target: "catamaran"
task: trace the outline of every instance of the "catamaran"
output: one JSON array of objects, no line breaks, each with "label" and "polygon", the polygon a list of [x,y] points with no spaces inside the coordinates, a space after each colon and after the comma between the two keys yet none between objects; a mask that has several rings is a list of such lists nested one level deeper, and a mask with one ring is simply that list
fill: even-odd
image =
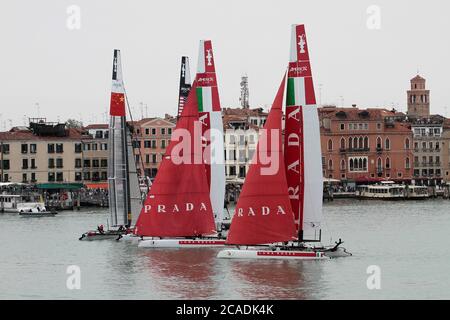
[{"label": "catamaran", "polygon": [[[176,128],[173,134],[174,138],[169,145],[149,194],[136,224],[135,233],[143,238],[137,246],[141,247],[215,247],[224,245],[225,241],[222,231],[222,226],[225,184],[225,174],[223,156],[223,127],[211,40],[201,40],[200,44],[197,74],[186,101],[180,111]],[[188,160],[178,164],[176,158],[179,154],[180,143],[177,138],[183,131],[189,133],[189,140],[180,142],[185,148],[181,152],[183,158]],[[180,85],[188,81],[189,66],[186,59],[181,72]],[[185,144],[190,143],[189,147]]]},{"label": "catamaran", "polygon": [[162,160],[159,170],[145,201],[134,230],[135,235],[145,238],[139,242],[138,247],[200,247],[224,245],[225,240],[219,240],[216,234],[214,219],[210,198],[205,166],[203,162],[201,146],[202,138],[198,120],[197,97],[196,93],[197,81],[195,80],[186,104],[173,132],[171,141]]},{"label": "catamaran", "polygon": [[[322,201],[322,178],[319,122],[313,85],[304,25],[292,25],[291,50],[287,83],[284,152],[281,147],[272,146],[270,142],[278,141],[281,146],[281,120],[285,78],[281,84],[264,129],[270,133],[271,137],[263,147],[258,143],[257,155],[251,165],[238,202],[226,243],[230,245],[247,246],[219,251],[218,258],[317,259],[350,255],[341,245],[341,239],[333,246],[311,245],[310,243],[321,243]],[[260,159],[266,153],[277,157],[271,159],[282,163],[276,174],[268,175],[261,174],[264,167]],[[258,245],[262,247],[247,247]]]},{"label": "catamaran", "polygon": [[100,227],[96,230],[86,232],[78,239],[88,240],[117,239],[119,236],[130,232],[130,228],[132,221],[132,213],[136,214],[141,211],[142,203],[141,193],[135,159],[132,148],[132,129],[127,125],[126,118],[126,95],[123,81],[122,72],[120,50],[114,50],[111,99],[110,104],[109,145],[108,177],[110,226],[107,231]]}]

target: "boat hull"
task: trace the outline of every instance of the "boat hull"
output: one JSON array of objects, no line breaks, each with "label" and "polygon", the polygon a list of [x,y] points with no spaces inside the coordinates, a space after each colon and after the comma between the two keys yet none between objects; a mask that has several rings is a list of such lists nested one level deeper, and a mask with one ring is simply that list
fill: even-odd
[{"label": "boat hull", "polygon": [[97,232],[87,232],[83,234],[82,235],[79,239],[79,240],[84,241],[105,240],[115,240],[119,238],[120,234],[119,232],[108,232],[108,231],[102,234]]},{"label": "boat hull", "polygon": [[58,214],[56,213],[58,212],[21,212],[18,214],[22,217],[52,217]]},{"label": "boat hull", "polygon": [[235,259],[272,259],[295,260],[317,260],[330,259],[323,252],[313,251],[289,250],[281,250],[259,249],[227,249],[219,252],[217,256],[218,258]]},{"label": "boat hull", "polygon": [[213,239],[145,239],[140,241],[139,242],[138,247],[143,248],[212,248],[221,247],[225,246],[225,240]]}]

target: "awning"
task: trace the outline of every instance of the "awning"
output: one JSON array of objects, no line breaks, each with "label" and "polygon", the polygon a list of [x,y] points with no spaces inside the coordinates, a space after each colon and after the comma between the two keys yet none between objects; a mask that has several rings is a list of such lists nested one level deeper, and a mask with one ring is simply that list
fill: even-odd
[{"label": "awning", "polygon": [[323,182],[332,183],[337,183],[341,182],[340,180],[336,179],[323,177]]},{"label": "awning", "polygon": [[37,188],[40,189],[58,189],[73,190],[77,190],[82,188],[84,184],[80,183],[40,183],[42,184],[37,184]]},{"label": "awning", "polygon": [[89,189],[108,189],[108,183],[87,183],[89,184],[85,184],[85,187]]}]

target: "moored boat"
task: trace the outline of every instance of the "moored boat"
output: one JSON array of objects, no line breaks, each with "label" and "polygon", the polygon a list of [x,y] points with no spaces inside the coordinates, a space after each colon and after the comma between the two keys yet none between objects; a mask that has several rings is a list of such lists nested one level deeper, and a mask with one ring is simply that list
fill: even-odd
[{"label": "moored boat", "polygon": [[356,194],[358,198],[365,199],[393,200],[401,200],[406,198],[406,185],[397,184],[392,181],[383,181],[379,184],[367,185],[362,185],[357,187]]}]

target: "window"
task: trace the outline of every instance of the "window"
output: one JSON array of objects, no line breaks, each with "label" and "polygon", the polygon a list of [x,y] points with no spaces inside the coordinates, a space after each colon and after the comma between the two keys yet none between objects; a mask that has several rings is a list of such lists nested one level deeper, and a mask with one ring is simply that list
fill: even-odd
[{"label": "window", "polygon": [[101,130],[97,130],[95,133],[95,138],[100,139],[104,138],[103,137],[103,132]]},{"label": "window", "polygon": [[364,138],[364,149],[368,150],[369,148],[369,141],[367,136],[365,137]]},{"label": "window", "polygon": [[328,149],[330,152],[333,148],[333,143],[331,139],[329,139],[328,142]]},{"label": "window", "polygon": [[26,183],[27,181],[28,183],[27,175],[28,174],[24,173],[22,175],[22,182]]},{"label": "window", "polygon": [[104,137],[106,140],[109,136],[109,131],[105,131],[104,133]]},{"label": "window", "polygon": [[440,147],[439,142],[436,142],[435,144],[435,148],[436,150],[440,150]]},{"label": "window", "polygon": [[436,156],[435,161],[436,164],[439,165],[440,165],[440,156]]},{"label": "window", "polygon": [[406,157],[405,160],[405,169],[410,169],[410,161],[409,157]]},{"label": "window", "polygon": [[153,128],[151,129],[152,135],[156,135],[156,128]]},{"label": "window", "polygon": [[382,160],[383,159],[379,158],[377,160],[377,172],[382,172]]},{"label": "window", "polygon": [[229,169],[229,175],[231,176],[235,176],[236,174],[236,167],[234,166],[230,166]]},{"label": "window", "polygon": [[406,138],[405,141],[405,149],[410,149],[410,142],[409,138]]},{"label": "window", "polygon": [[98,149],[98,144],[96,143],[92,143],[92,149],[93,151],[97,151]]},{"label": "window", "polygon": [[345,130],[345,125],[346,124],[342,123],[340,125],[340,130]]},{"label": "window", "polygon": [[28,169],[28,159],[22,159],[22,169]]},{"label": "window", "polygon": [[232,160],[236,160],[236,151],[234,150],[229,150],[229,159]]},{"label": "window", "polygon": [[48,175],[48,181],[50,182],[55,181],[55,173],[53,172],[49,172]]},{"label": "window", "polygon": [[332,159],[329,159],[328,164],[328,170],[333,170],[333,163]]},{"label": "window", "polygon": [[246,161],[245,156],[245,150],[239,150],[239,162],[244,162]]},{"label": "window", "polygon": [[84,180],[90,180],[90,172],[84,172]]},{"label": "window", "polygon": [[166,133],[166,129],[165,128],[161,128],[160,131],[161,131],[161,135],[165,135]]},{"label": "window", "polygon": [[92,159],[92,167],[97,168],[99,167],[99,160],[98,159],[94,159],[93,161]]},{"label": "window", "polygon": [[81,168],[82,160],[80,158],[76,158],[75,161],[75,168]]},{"label": "window", "polygon": [[151,147],[152,149],[156,149],[157,147],[157,141],[155,140],[151,140]]},{"label": "window", "polygon": [[150,163],[150,156],[151,155],[147,154],[145,156],[145,163]]},{"label": "window", "polygon": [[151,146],[151,141],[149,140],[145,140],[144,143],[144,148],[150,148]]},{"label": "window", "polygon": [[385,142],[385,146],[387,150],[390,150],[390,139],[388,138],[386,138]]},{"label": "window", "polygon": [[340,148],[343,150],[345,150],[345,139],[342,137],[340,141]]},{"label": "window", "polygon": [[85,151],[90,151],[91,150],[91,146],[90,143],[87,143],[83,145],[84,152]]},{"label": "window", "polygon": [[380,137],[377,137],[377,150],[381,150],[382,148],[382,141]]},{"label": "window", "polygon": [[63,145],[62,143],[58,143],[57,145],[56,143],[56,153],[63,153]]},{"label": "window", "polygon": [[33,182],[36,182],[36,173],[32,172],[34,173],[31,173],[31,180],[29,181]]},{"label": "window", "polygon": [[161,140],[161,148],[166,148],[166,140]]},{"label": "window", "polygon": [[107,180],[107,172],[103,171],[102,173],[101,171],[101,180]]},{"label": "window", "polygon": [[37,167],[36,166],[36,162],[34,158],[32,159],[30,159],[31,164],[30,165],[31,169],[36,169]]},{"label": "window", "polygon": [[349,130],[353,130],[353,123],[350,123],[349,126]]},{"label": "window", "polygon": [[345,161],[343,158],[341,161],[340,168],[341,170],[345,170],[346,166],[345,165]]},{"label": "window", "polygon": [[[5,170],[9,170],[10,168],[10,160],[3,160],[3,169]],[[5,181],[7,181],[6,179]]]},{"label": "window", "polygon": [[53,158],[49,158],[48,161],[48,168],[53,168],[55,167],[55,163]]},{"label": "window", "polygon": [[358,142],[358,147],[359,149],[363,149],[363,138],[361,137],[359,137]]},{"label": "window", "polygon": [[107,159],[101,159],[101,167],[105,168],[106,167],[108,166],[107,161],[108,163]]},{"label": "window", "polygon": [[35,154],[37,151],[37,145],[35,144],[30,144],[30,153]]},{"label": "window", "polygon": [[63,181],[63,173],[61,172],[57,172],[56,175],[56,181],[60,182]]},{"label": "window", "polygon": [[251,161],[253,159],[255,151],[255,149],[249,149],[248,152],[248,159]]},{"label": "window", "polygon": [[63,160],[62,158],[58,158],[57,160],[56,158],[56,167],[59,168],[63,168]]},{"label": "window", "polygon": [[10,148],[9,144],[5,144],[1,145],[0,143],[0,152],[1,152],[5,154],[9,154]]},{"label": "window", "polygon": [[82,144],[80,143],[76,143],[74,144],[75,152],[76,153],[81,153],[82,151]]},{"label": "window", "polygon": [[24,154],[28,153],[28,145],[26,144],[22,144],[21,147],[21,153]]},{"label": "window", "polygon": [[348,145],[350,150],[353,149],[353,140],[351,136],[348,141]]},{"label": "window", "polygon": [[148,135],[149,135],[150,131],[149,128],[146,128],[145,130],[145,134]]},{"label": "window", "polygon": [[390,169],[390,159],[388,156],[385,161],[385,163],[386,169]]},{"label": "window", "polygon": [[243,135],[239,135],[239,145],[244,145],[245,143],[245,136]]},{"label": "window", "polygon": [[82,179],[82,173],[80,172],[75,172],[75,181],[81,181]]},{"label": "window", "polygon": [[168,128],[168,134],[171,135],[172,133],[172,128]]},{"label": "window", "polygon": [[377,123],[376,128],[377,126],[377,130],[381,130],[381,123]]},{"label": "window", "polygon": [[236,140],[234,135],[231,135],[229,136],[230,140],[230,144],[235,144],[235,140]]},{"label": "window", "polygon": [[157,163],[157,155],[155,154],[150,155],[152,156],[152,163]]},{"label": "window", "polygon": [[87,168],[91,167],[91,161],[89,159],[85,159],[83,163],[83,167]]}]

